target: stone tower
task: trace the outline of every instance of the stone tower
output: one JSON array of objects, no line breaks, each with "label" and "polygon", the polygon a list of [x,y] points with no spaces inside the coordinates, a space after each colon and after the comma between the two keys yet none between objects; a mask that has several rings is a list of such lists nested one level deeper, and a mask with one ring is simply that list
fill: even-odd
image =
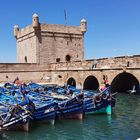
[{"label": "stone tower", "polygon": [[39,23],[39,18],[37,14],[34,14],[32,18],[32,24],[28,26],[23,29],[19,29],[18,25],[14,26],[14,35],[16,39],[17,43],[17,59],[18,63],[36,63],[41,64],[56,63],[63,62],[76,61],[80,61],[84,59],[84,34],[86,31],[86,20],[81,20],[81,22],[80,26],[69,26],[53,24],[47,24]]},{"label": "stone tower", "polygon": [[87,23],[85,19],[82,19],[81,22],[81,32],[84,34],[87,30]]}]

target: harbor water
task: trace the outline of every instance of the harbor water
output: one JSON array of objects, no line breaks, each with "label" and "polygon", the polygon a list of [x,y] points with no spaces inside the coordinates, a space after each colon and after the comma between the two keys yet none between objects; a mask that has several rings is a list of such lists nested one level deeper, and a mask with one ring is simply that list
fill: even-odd
[{"label": "harbor water", "polygon": [[0,132],[0,140],[135,140],[140,137],[140,96],[124,94],[118,94],[117,96],[117,100],[115,108],[113,110],[112,115],[101,114],[99,115],[87,115],[85,116],[83,121],[75,120],[66,120],[56,121],[56,122],[55,126],[43,123],[38,123],[32,124],[30,131],[28,133],[20,131],[6,131]]}]

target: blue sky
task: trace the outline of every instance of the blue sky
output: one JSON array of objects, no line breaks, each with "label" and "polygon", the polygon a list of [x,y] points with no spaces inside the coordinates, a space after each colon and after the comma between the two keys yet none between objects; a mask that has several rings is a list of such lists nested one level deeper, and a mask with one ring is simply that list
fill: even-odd
[{"label": "blue sky", "polygon": [[67,15],[67,25],[71,25],[78,26],[80,25],[80,20],[84,17],[87,21],[87,31],[85,35],[85,59],[91,59],[105,57],[109,57],[127,55],[136,55],[140,54],[140,0],[0,0],[0,61],[1,63],[5,62],[9,63],[10,62],[16,62],[16,41],[13,35],[13,26],[18,24],[21,29],[28,25],[32,23],[32,16],[35,12],[39,15],[41,23],[60,24],[65,24],[64,9],[66,9]]}]

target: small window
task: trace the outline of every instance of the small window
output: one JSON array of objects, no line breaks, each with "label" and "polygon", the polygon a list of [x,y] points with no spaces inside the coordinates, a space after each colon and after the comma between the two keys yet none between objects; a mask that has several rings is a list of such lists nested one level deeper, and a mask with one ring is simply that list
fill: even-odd
[{"label": "small window", "polygon": [[68,63],[71,59],[71,56],[70,55],[66,55],[66,58],[65,58]]},{"label": "small window", "polygon": [[69,43],[67,40],[67,45],[68,47]]},{"label": "small window", "polygon": [[131,62],[127,61],[127,67],[129,67],[130,63]]},{"label": "small window", "polygon": [[60,62],[60,58],[56,58],[56,62]]},{"label": "small window", "polygon": [[27,56],[25,56],[25,57],[24,60],[25,58],[25,63],[27,63]]},{"label": "small window", "polygon": [[62,76],[60,75],[58,75],[58,78],[62,78]]}]

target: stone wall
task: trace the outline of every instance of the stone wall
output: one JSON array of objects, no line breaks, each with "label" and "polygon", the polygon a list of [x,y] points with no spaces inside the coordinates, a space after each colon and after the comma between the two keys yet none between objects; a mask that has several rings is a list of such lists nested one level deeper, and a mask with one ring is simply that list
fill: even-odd
[{"label": "stone wall", "polygon": [[118,68],[122,69],[127,68],[140,68],[140,57],[139,55],[135,55],[133,56],[125,56],[109,58],[104,58],[89,60],[82,61],[78,61],[67,63],[55,63],[51,64],[51,69],[54,70],[88,70],[95,69],[93,70],[100,69],[111,69],[115,68],[114,69]]},{"label": "stone wall", "polygon": [[79,60],[83,60],[84,56],[84,36],[81,31],[80,26],[68,26],[53,24],[41,24],[40,27],[41,28],[40,35],[37,35],[39,39],[40,37],[39,45],[39,49],[40,59],[39,57],[40,62],[38,63],[42,64],[49,63],[54,63],[58,61],[61,62],[66,62],[66,57],[67,55],[70,56],[70,60],[73,61]]},{"label": "stone wall", "polygon": [[80,26],[68,26],[57,24],[49,24],[43,23],[40,25],[41,31],[47,31],[49,33],[53,33],[66,34],[70,34],[68,35],[76,34],[74,35],[80,34],[81,35],[82,34]]},{"label": "stone wall", "polygon": [[20,63],[37,63],[37,38],[33,29],[31,25],[29,26],[24,29],[22,29],[18,31],[16,39],[17,39],[17,62]]},{"label": "stone wall", "polygon": [[[42,31],[41,36],[41,42],[39,47],[40,49],[40,62],[41,64],[46,63],[53,63],[57,62],[57,59],[60,62],[66,62],[66,56],[68,55],[70,56],[70,60],[73,61],[79,60],[83,60],[84,56],[83,50],[84,46],[83,41],[83,35],[81,34],[77,34],[76,36],[74,31],[73,34],[66,33],[62,33],[54,32],[49,33],[46,31]],[[77,51],[78,50],[80,51]]]},{"label": "stone wall", "polygon": [[[67,82],[70,77],[72,77],[76,80],[77,86],[81,86],[80,85],[81,82],[83,84],[86,78],[91,75],[97,78],[99,82],[100,83],[101,83],[103,75],[107,75],[110,82],[119,74],[125,71],[131,74],[137,78],[139,82],[140,80],[140,56],[124,56],[123,57],[105,58],[95,60],[79,61],[72,62],[66,63],[56,63],[43,65],[37,64],[28,63],[22,64],[0,64],[0,81],[7,81],[6,77],[8,74],[9,79],[7,80],[13,81],[17,76],[24,81],[28,81],[43,82],[52,83],[63,84]],[[96,61],[96,67],[90,67],[95,63]],[[128,66],[128,62],[129,60],[129,64]]]},{"label": "stone wall", "polygon": [[44,65],[32,64],[28,63],[24,64],[13,63],[9,64],[10,63],[6,64],[0,64],[0,82],[4,82],[7,81],[6,75],[7,77],[8,75],[8,80],[10,81],[14,81],[14,80],[17,76],[23,81],[31,81],[42,82],[40,81],[50,82],[50,80],[46,79],[44,79],[48,76],[50,76],[50,70],[49,65],[45,66]]}]

